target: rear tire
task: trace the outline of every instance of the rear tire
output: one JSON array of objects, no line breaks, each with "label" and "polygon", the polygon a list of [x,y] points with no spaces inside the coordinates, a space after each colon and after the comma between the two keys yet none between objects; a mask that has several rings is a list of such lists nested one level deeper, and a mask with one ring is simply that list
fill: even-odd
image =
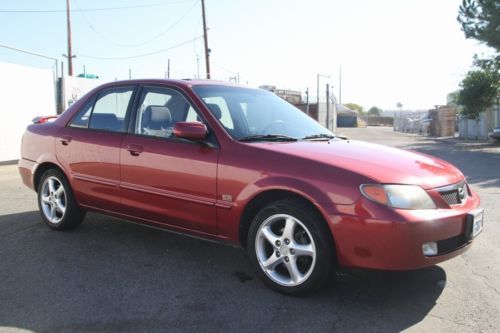
[{"label": "rear tire", "polygon": [[84,218],[85,212],[79,207],[74,198],[73,193],[65,176],[58,169],[48,169],[41,177],[38,188],[38,203],[39,209],[42,219],[47,226],[55,230],[68,230],[73,229],[80,225]]},{"label": "rear tire", "polygon": [[251,224],[247,242],[247,250],[251,261],[261,279],[274,290],[285,294],[298,295],[308,293],[318,289],[324,285],[332,275],[335,264],[335,254],[333,240],[329,229],[321,215],[300,201],[286,199],[272,203],[265,207],[256,215]]}]

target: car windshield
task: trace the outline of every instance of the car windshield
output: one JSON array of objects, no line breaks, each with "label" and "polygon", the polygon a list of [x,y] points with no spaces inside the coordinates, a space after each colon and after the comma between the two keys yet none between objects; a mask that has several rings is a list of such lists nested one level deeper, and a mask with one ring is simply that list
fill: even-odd
[{"label": "car windshield", "polygon": [[304,139],[325,139],[334,138],[333,133],[328,130],[304,113],[284,100],[272,93],[264,90],[239,87],[224,86],[200,85],[192,88],[200,97],[211,112],[234,139],[244,141],[257,141],[261,140],[278,141],[290,141]]}]

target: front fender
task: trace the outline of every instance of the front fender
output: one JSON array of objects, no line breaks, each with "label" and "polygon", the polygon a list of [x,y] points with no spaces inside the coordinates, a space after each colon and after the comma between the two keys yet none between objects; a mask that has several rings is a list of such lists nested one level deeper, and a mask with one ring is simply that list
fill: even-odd
[{"label": "front fender", "polygon": [[240,191],[231,205],[218,209],[218,231],[221,236],[235,242],[239,241],[240,223],[245,209],[251,201],[260,195],[270,191],[285,191],[300,196],[315,206],[326,221],[330,220],[331,216],[336,216],[339,211],[336,205],[332,200],[335,196],[314,184],[302,179],[283,176],[269,176],[264,178],[260,178],[254,182],[248,184]]},{"label": "front fender", "polygon": [[291,192],[301,196],[315,204],[322,202],[329,202],[329,196],[319,188],[303,180],[284,176],[272,176],[270,177],[262,178],[251,184],[249,184],[240,192],[235,201],[238,206],[246,206],[246,204],[259,195],[265,192],[273,190],[281,190]]}]

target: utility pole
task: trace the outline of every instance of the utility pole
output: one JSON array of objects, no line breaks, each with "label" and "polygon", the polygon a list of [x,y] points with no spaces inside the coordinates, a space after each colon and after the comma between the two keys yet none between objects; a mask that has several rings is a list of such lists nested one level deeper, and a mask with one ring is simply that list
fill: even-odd
[{"label": "utility pole", "polygon": [[204,41],[205,54],[206,68],[206,75],[207,79],[211,79],[210,71],[209,56],[210,50],[208,47],[207,29],[206,24],[206,20],[205,7],[204,0],[201,0],[202,8],[203,31]]},{"label": "utility pole", "polygon": [[326,87],[326,128],[329,129],[330,129],[330,123],[329,106],[329,85],[327,82]]},{"label": "utility pole", "polygon": [[309,115],[310,115],[309,104],[309,89],[307,86],[306,91],[306,114]]},{"label": "utility pole", "polygon": [[167,78],[170,79],[170,59],[168,59],[167,70]]},{"label": "utility pole", "polygon": [[319,95],[319,82],[320,74],[317,74],[317,104],[318,116],[319,114],[319,98],[320,100]]},{"label": "utility pole", "polygon": [[339,68],[339,104],[342,104],[342,70],[340,65]]},{"label": "utility pole", "polygon": [[70,5],[70,0],[66,0],[66,4],[67,6],[66,10],[67,22],[67,48],[68,68],[68,74],[69,76],[73,76],[73,65],[72,61],[73,57],[72,50],[71,28]]},{"label": "utility pole", "polygon": [[330,78],[329,74],[327,77],[327,75],[317,74],[317,99],[318,111],[319,109],[319,102],[320,98],[319,91],[319,83],[320,77],[325,78]]},{"label": "utility pole", "polygon": [[[318,73],[317,76],[317,117],[318,121],[321,121],[320,114],[320,98],[319,87],[320,77],[325,78],[330,78],[330,76],[324,75]],[[327,125],[328,127],[328,110],[327,113]],[[327,97],[327,102],[328,100],[328,95]],[[328,108],[328,105],[327,106]]]},{"label": "utility pole", "polygon": [[129,69],[129,80],[133,79],[132,78],[132,72],[130,68]]}]

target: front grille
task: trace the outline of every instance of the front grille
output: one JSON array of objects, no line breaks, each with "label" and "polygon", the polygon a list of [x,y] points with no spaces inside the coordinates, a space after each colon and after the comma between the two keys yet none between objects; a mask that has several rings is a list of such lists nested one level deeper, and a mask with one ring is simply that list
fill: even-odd
[{"label": "front grille", "polygon": [[451,190],[453,191],[440,192],[441,195],[446,202],[450,205],[454,205],[459,204],[461,203],[458,194],[458,190]]},{"label": "front grille", "polygon": [[448,205],[456,205],[461,204],[465,202],[468,196],[468,191],[465,182],[460,183],[444,187],[437,190]]}]

